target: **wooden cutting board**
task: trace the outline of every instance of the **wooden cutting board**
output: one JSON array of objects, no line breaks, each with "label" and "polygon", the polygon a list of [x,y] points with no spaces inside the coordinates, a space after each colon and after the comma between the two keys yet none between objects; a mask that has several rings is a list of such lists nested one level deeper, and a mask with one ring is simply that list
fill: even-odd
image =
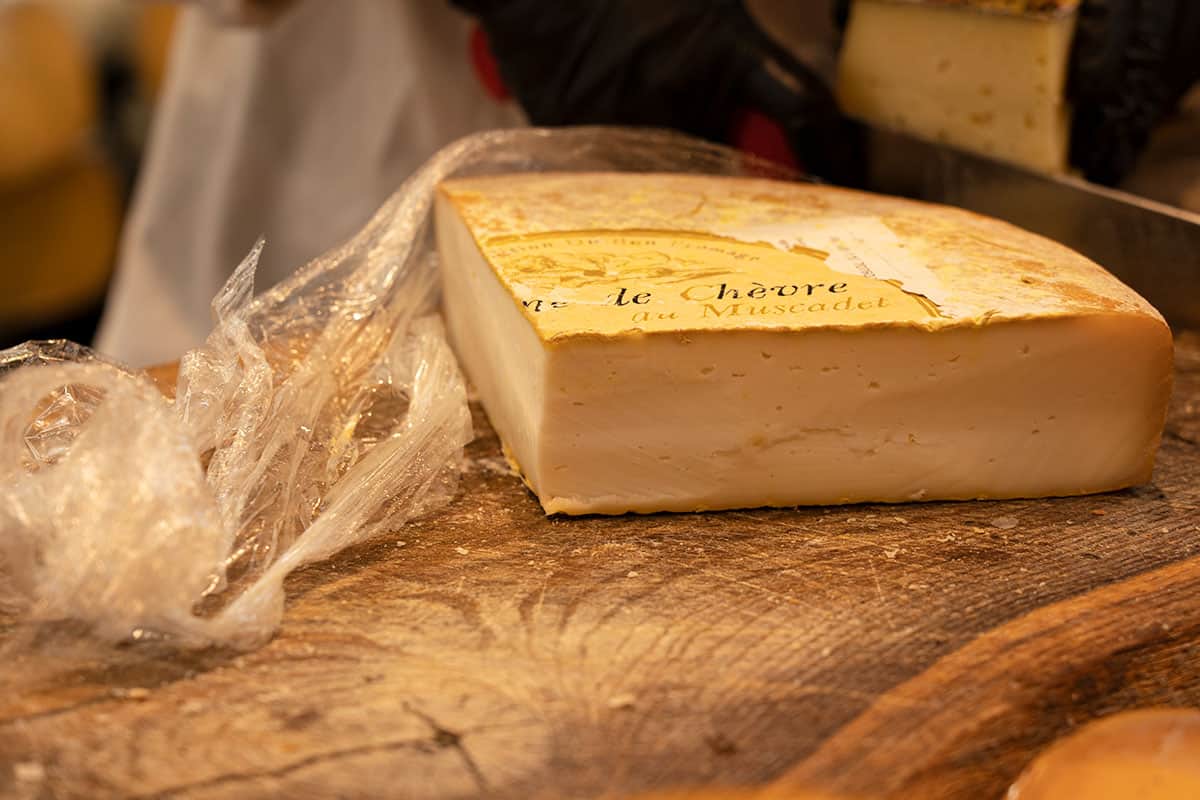
[{"label": "wooden cutting board", "polygon": [[35,797],[610,797],[674,786],[816,786],[843,796],[998,798],[1031,756],[1055,738],[1092,718],[1129,707],[1200,704],[1200,335],[1178,339],[1177,387],[1154,484],[1137,490],[1076,499],[760,511],[614,518],[548,519],[499,457],[496,438],[479,411],[462,495],[438,516],[292,576],[284,628],[270,644],[252,653],[207,652],[185,655],[128,647],[102,658],[51,648],[0,663],[0,794]]}]

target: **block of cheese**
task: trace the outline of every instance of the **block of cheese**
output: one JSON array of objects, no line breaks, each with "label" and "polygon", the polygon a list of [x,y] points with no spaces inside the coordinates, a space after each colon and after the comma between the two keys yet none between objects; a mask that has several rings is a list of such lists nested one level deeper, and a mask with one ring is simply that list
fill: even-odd
[{"label": "block of cheese", "polygon": [[1030,764],[1005,796],[1007,800],[1057,800],[1061,798],[1085,798],[1092,800],[1194,800],[1200,796],[1200,712],[1189,708],[1154,708],[1121,712],[1089,723],[1052,745]]},{"label": "block of cheese", "polygon": [[1067,164],[1070,118],[1064,92],[1078,0],[959,0],[910,1],[900,0],[854,0],[838,64],[837,96],[845,112],[868,122],[1045,171],[1065,171]]},{"label": "block of cheese", "polygon": [[944,207],[828,187],[748,178],[677,175],[547,173],[455,179],[440,186],[435,219],[443,272],[443,304],[452,343],[507,451],[549,514],[620,513],[914,500],[1031,497],[1111,491],[1149,480],[1171,382],[1172,338],[1155,309],[1103,269],[1075,252],[999,221]]}]

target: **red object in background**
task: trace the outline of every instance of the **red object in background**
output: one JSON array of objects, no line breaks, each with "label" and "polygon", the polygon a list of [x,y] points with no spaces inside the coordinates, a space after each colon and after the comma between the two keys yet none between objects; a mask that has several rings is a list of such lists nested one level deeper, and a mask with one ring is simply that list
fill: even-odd
[{"label": "red object in background", "polygon": [[[781,125],[763,113],[752,110],[743,110],[737,114],[730,129],[729,142],[739,150],[797,170],[802,168],[788,143],[786,135]],[[512,96],[501,77],[497,63],[491,51],[486,33],[476,24],[472,29],[469,41],[469,55],[478,80],[489,96],[498,101],[510,100]]]},{"label": "red object in background", "polygon": [[478,25],[474,25],[470,36],[469,43],[470,58],[478,79],[490,97],[498,101],[504,101],[511,98],[511,94],[500,75],[497,63],[491,51],[486,34]]},{"label": "red object in background", "polygon": [[742,151],[802,172],[803,170],[789,144],[783,128],[778,122],[761,112],[752,110],[742,110],[735,116],[730,135],[730,141],[733,146]]}]

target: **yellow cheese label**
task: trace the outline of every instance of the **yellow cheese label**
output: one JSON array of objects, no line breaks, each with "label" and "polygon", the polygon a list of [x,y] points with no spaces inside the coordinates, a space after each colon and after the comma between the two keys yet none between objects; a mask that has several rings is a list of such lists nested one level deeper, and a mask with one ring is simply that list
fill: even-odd
[{"label": "yellow cheese label", "polygon": [[936,306],[922,296],[905,292],[897,282],[834,270],[825,263],[829,253],[800,246],[787,251],[763,242],[749,242],[698,232],[652,230],[580,230],[490,236],[478,241],[481,251],[544,340],[580,335],[610,336],[633,333],[841,327],[858,327],[875,323],[919,323],[939,315]]}]

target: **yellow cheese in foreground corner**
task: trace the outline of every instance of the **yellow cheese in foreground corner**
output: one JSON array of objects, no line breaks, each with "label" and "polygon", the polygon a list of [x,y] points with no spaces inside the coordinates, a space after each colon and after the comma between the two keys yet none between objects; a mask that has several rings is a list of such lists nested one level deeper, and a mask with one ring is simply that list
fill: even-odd
[{"label": "yellow cheese in foreground corner", "polygon": [[452,342],[508,452],[549,513],[622,513],[863,502],[1071,495],[1117,489],[1149,480],[1171,382],[1172,339],[1158,312],[1111,275],[1075,252],[1007,224],[955,209],[821,186],[729,177],[566,173],[448,180],[439,191],[436,220],[444,283],[444,307]]},{"label": "yellow cheese in foreground corner", "polygon": [[854,0],[839,60],[837,86],[838,101],[848,114],[885,127],[1045,171],[1064,171],[1067,165],[1070,118],[1064,95],[1077,0],[907,0]]},{"label": "yellow cheese in foreground corner", "polygon": [[1006,800],[1058,800],[1062,798],[1083,798],[1095,800],[1194,800],[1200,796],[1200,713],[1193,709],[1158,708],[1128,711],[1091,722],[1049,747],[1028,766],[1006,795]]}]

